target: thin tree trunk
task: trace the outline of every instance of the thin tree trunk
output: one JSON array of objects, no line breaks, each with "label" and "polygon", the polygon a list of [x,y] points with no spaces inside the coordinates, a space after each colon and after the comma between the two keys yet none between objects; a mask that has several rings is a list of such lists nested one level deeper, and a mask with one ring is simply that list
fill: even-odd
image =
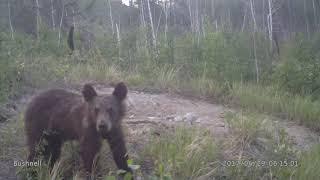
[{"label": "thin tree trunk", "polygon": [[36,17],[37,16],[36,18],[37,22],[37,39],[40,40],[39,37],[40,39],[40,10],[39,1],[38,0],[34,0],[36,1],[37,13]]},{"label": "thin tree trunk", "polygon": [[253,23],[254,27],[255,32],[257,29],[257,25],[255,15],[254,7],[253,0],[250,0],[250,4],[251,12],[253,21],[254,25]]},{"label": "thin tree trunk", "polygon": [[63,3],[62,11],[61,15],[59,28],[58,39],[58,46],[60,46],[61,40],[61,35],[62,25],[64,16],[64,12],[65,8]]},{"label": "thin tree trunk", "polygon": [[117,35],[118,49],[118,55],[120,61],[121,59],[121,42],[120,29],[117,23],[116,24],[116,29]]},{"label": "thin tree trunk", "polygon": [[152,33],[152,39],[154,50],[156,50],[156,42],[157,44],[156,40],[155,31],[153,21],[151,10],[150,6],[150,2],[149,1],[151,0],[147,0],[148,9],[149,13],[150,22]]},{"label": "thin tree trunk", "polygon": [[215,28],[217,32],[218,30],[218,22],[219,21],[215,20]]},{"label": "thin tree trunk", "polygon": [[246,23],[247,11],[247,7],[246,5],[245,12],[242,25],[241,32],[244,32],[245,25]]},{"label": "thin tree trunk", "polygon": [[162,16],[163,12],[162,10],[159,16],[157,27],[156,32],[156,37],[158,37],[158,33],[159,29]]},{"label": "thin tree trunk", "polygon": [[141,0],[139,5],[140,7],[139,6],[140,12],[140,18],[143,30],[143,35],[144,35],[143,38],[145,47],[147,47],[148,46],[147,33],[144,33],[146,30],[146,23],[145,19],[144,4],[144,0]]},{"label": "thin tree trunk", "polygon": [[201,18],[201,24],[203,36],[205,39],[206,35],[205,23],[204,20],[205,20],[203,15]]},{"label": "thin tree trunk", "polygon": [[50,0],[51,4],[51,12],[52,26],[53,30],[55,30],[55,25],[54,12],[54,7],[53,0]]},{"label": "thin tree trunk", "polygon": [[173,13],[172,14],[173,24],[171,25],[175,26],[176,22],[176,16],[177,18],[176,13],[175,7],[177,7],[173,4],[175,4],[173,1],[172,11]]},{"label": "thin tree trunk", "polygon": [[256,47],[256,32],[254,32],[253,37],[254,45],[253,43],[254,47],[254,57],[255,61],[256,75],[256,82],[259,83],[259,69],[257,56]]},{"label": "thin tree trunk", "polygon": [[211,0],[211,11],[212,21],[213,19],[212,23],[216,23],[214,22],[215,20],[215,1],[213,0]]},{"label": "thin tree trunk", "polygon": [[232,26],[231,15],[231,11],[229,7],[228,9],[228,24],[227,28],[229,28],[229,31],[232,32]]},{"label": "thin tree trunk", "polygon": [[314,26],[317,31],[318,25],[318,19],[316,10],[315,1],[316,0],[312,0],[313,11],[314,15]]},{"label": "thin tree trunk", "polygon": [[259,83],[259,69],[257,56],[256,47],[256,38],[257,26],[255,16],[255,14],[253,0],[250,0],[250,4],[252,17],[254,24],[253,40],[254,52],[255,65],[256,73],[256,82]]},{"label": "thin tree trunk", "polygon": [[141,0],[141,6],[140,4],[141,8],[141,16],[140,14],[141,18],[142,24],[145,29],[146,25],[144,14],[145,16],[144,9],[144,2],[145,1]]},{"label": "thin tree trunk", "polygon": [[271,1],[273,0],[268,0],[268,7],[269,11],[268,20],[268,29],[269,35],[270,47],[270,51],[272,51],[273,47],[273,20],[272,7],[272,3]]},{"label": "thin tree trunk", "polygon": [[75,17],[75,12],[73,7],[72,10],[72,14],[73,12],[72,19],[74,28],[76,28]]},{"label": "thin tree trunk", "polygon": [[11,37],[13,41],[14,39],[14,32],[11,19],[11,10],[10,1],[12,0],[8,0],[8,12],[9,22],[11,33]]},{"label": "thin tree trunk", "polygon": [[194,27],[192,11],[191,6],[191,0],[189,0],[189,4],[188,5],[189,9],[190,23],[190,28],[192,32],[195,32]]},{"label": "thin tree trunk", "polygon": [[112,0],[107,0],[108,2],[107,1],[109,8],[109,14],[111,23],[112,31],[113,35],[115,33],[114,30],[114,25],[113,20],[112,9],[111,2],[110,1]]},{"label": "thin tree trunk", "polygon": [[196,7],[195,14],[195,19],[196,29],[197,43],[199,46],[200,42],[200,22],[199,13],[200,15],[199,10],[199,1],[196,1],[196,5],[195,9]]},{"label": "thin tree trunk", "polygon": [[167,1],[165,1],[165,7],[164,5],[165,15],[165,39],[167,40],[168,25],[168,10]]},{"label": "thin tree trunk", "polygon": [[306,29],[309,40],[310,38],[310,33],[309,22],[307,14],[307,9],[306,0],[304,0],[304,12],[306,27]]},{"label": "thin tree trunk", "polygon": [[265,0],[262,0],[262,30],[265,32],[263,33],[267,32],[265,28],[265,23],[266,25],[265,20],[265,13],[266,15],[265,8]]}]

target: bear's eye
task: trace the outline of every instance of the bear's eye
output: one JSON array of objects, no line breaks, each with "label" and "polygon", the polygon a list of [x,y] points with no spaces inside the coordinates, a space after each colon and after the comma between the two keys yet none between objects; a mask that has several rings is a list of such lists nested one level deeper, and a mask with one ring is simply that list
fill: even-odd
[{"label": "bear's eye", "polygon": [[98,114],[100,110],[99,108],[95,107],[94,111],[95,111],[96,114]]}]

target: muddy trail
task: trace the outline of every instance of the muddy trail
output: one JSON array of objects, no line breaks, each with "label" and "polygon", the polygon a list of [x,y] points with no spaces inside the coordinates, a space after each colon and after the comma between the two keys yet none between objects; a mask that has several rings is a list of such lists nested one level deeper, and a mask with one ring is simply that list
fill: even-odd
[{"label": "muddy trail", "polygon": [[[215,137],[223,141],[229,134],[230,129],[225,119],[225,113],[231,111],[236,113],[237,110],[227,108],[221,105],[207,102],[203,100],[187,98],[176,94],[170,94],[166,93],[158,94],[147,93],[139,91],[130,90],[127,99],[128,111],[126,117],[123,121],[127,134],[127,140],[130,145],[130,149],[131,153],[135,153],[135,151],[139,151],[151,130],[157,130],[152,133],[161,133],[161,129],[168,129],[180,124],[187,124],[191,126],[197,126],[205,128],[211,131]],[[23,128],[18,121],[22,121],[21,118],[11,118],[0,123],[0,138],[10,135],[11,131],[15,131],[14,145],[1,144],[2,148],[11,148],[5,153],[0,155],[0,179],[16,179],[16,169],[13,165],[13,160],[23,159],[26,153],[26,149]],[[313,132],[308,129],[293,122],[289,122],[282,120],[276,120],[281,127],[285,130],[295,146],[300,149],[307,149],[314,144],[319,142],[319,135]],[[15,102],[14,108],[10,108],[15,116],[20,116],[26,105],[31,99],[32,95],[27,95]],[[113,88],[101,85],[94,86],[99,94],[108,94],[112,92]],[[79,92],[79,87],[71,90]]]}]

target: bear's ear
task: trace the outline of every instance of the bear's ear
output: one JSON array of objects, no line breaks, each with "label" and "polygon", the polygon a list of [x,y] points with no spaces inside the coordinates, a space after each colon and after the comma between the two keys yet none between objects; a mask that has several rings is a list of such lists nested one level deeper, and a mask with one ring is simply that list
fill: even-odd
[{"label": "bear's ear", "polygon": [[96,98],[97,94],[94,88],[89,84],[85,84],[83,88],[82,92],[84,99],[88,102],[92,101],[94,98],[95,96]]},{"label": "bear's ear", "polygon": [[120,83],[118,83],[115,88],[113,92],[113,94],[118,100],[122,101],[126,98],[127,94],[127,90],[128,92],[126,85],[122,82]]}]

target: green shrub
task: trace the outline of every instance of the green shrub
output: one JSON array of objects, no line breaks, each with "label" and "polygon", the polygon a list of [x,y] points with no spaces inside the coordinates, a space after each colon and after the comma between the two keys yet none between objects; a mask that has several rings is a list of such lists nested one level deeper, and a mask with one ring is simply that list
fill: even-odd
[{"label": "green shrub", "polygon": [[320,55],[319,51],[320,45],[320,33],[311,40],[308,40],[302,37],[299,37],[295,40],[290,42],[287,46],[281,57],[281,62],[275,71],[274,80],[278,82],[278,84],[286,90],[293,93],[303,95],[311,95],[315,98],[320,98]]}]

